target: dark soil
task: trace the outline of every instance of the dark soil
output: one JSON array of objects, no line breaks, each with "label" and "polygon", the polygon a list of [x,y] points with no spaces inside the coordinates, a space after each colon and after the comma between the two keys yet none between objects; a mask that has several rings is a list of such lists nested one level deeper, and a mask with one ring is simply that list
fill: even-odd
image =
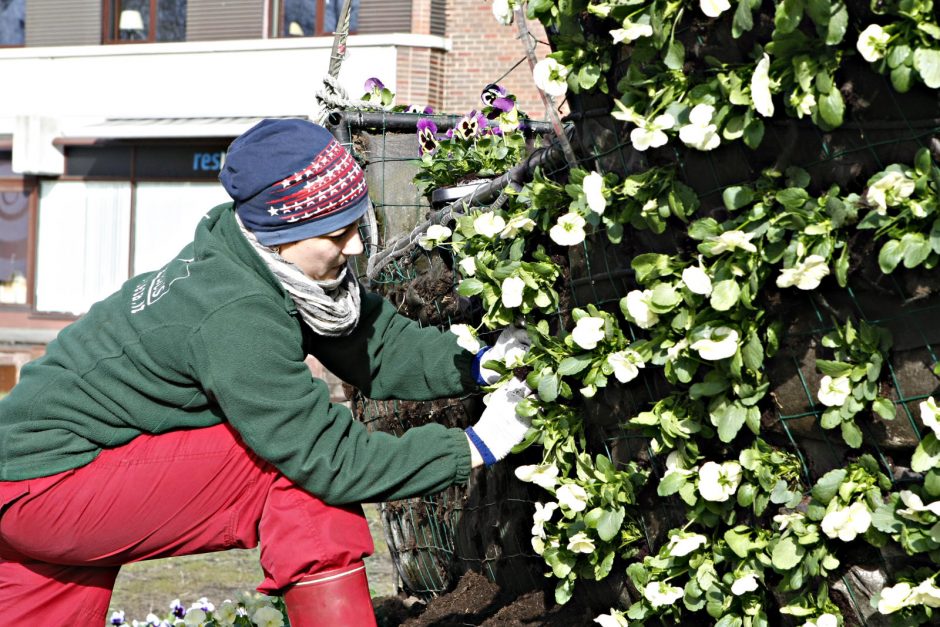
[{"label": "dark soil", "polygon": [[516,597],[503,593],[498,585],[487,580],[483,575],[470,571],[462,577],[452,592],[434,599],[425,606],[417,603],[407,607],[403,601],[395,597],[387,597],[375,600],[377,620],[380,627],[440,627],[459,626],[508,627],[536,625],[548,627],[586,627],[593,624],[594,613],[590,608],[580,607],[574,600],[564,606],[556,605],[541,592],[532,592]]}]

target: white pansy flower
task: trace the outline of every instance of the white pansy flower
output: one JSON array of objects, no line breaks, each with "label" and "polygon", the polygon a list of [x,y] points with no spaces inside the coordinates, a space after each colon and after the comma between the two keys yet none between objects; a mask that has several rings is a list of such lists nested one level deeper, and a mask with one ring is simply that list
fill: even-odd
[{"label": "white pansy flower", "polygon": [[510,25],[513,21],[513,8],[508,0],[493,0],[492,8],[492,12],[496,20],[503,25]]},{"label": "white pansy flower", "polygon": [[234,625],[238,616],[237,607],[231,600],[226,600],[222,602],[214,616],[215,620],[223,627],[230,627]]},{"label": "white pansy flower", "polygon": [[578,320],[572,332],[572,341],[584,350],[593,350],[597,345],[601,341],[605,338],[605,319],[598,317],[585,316]]},{"label": "white pansy flower", "polygon": [[791,95],[789,99],[797,114],[798,118],[811,115],[814,107],[818,104],[817,103],[815,96],[812,92],[805,92],[801,94],[798,92],[794,91]]},{"label": "white pansy flower", "polygon": [[504,366],[509,369],[517,368],[523,366],[524,366],[524,358],[527,352],[526,348],[515,347],[507,349],[503,359]]},{"label": "white pansy flower", "polygon": [[681,598],[684,594],[682,588],[672,586],[665,582],[651,581],[643,588],[643,593],[645,597],[650,603],[653,608],[658,607],[671,605]]},{"label": "white pansy flower", "polygon": [[742,479],[742,467],[738,462],[728,461],[721,464],[710,461],[702,465],[699,471],[699,480],[698,491],[705,500],[716,502],[725,502],[735,493]]},{"label": "white pansy flower", "polygon": [[559,505],[573,512],[578,512],[582,511],[586,508],[588,500],[587,492],[581,486],[571,483],[566,483],[557,489],[556,495]]},{"label": "white pansy flower", "polygon": [[262,606],[251,616],[251,620],[259,627],[281,627],[284,625],[283,616],[280,611],[270,606]]},{"label": "white pansy flower", "polygon": [[925,505],[920,497],[915,493],[907,490],[903,490],[899,494],[901,500],[907,509],[897,509],[896,513],[907,518],[916,520],[918,512],[929,512],[940,518],[940,501],[936,501],[929,504]]},{"label": "white pansy flower", "polygon": [[787,513],[775,515],[772,520],[778,525],[778,530],[782,532],[793,522],[804,518],[803,514],[796,512],[791,513]]},{"label": "white pansy flower", "polygon": [[683,337],[680,341],[667,348],[666,353],[667,360],[673,360],[678,359],[681,355],[689,346],[689,340]]},{"label": "white pansy flower", "polygon": [[115,625],[119,625],[125,622],[125,611],[114,611],[110,618],[109,624]]},{"label": "white pansy flower", "polygon": [[678,451],[672,451],[667,455],[665,463],[666,470],[663,476],[664,479],[672,474],[677,473],[687,476],[693,475],[698,468],[689,469],[685,468],[682,463],[682,459]]},{"label": "white pansy flower", "polygon": [[533,76],[536,86],[547,94],[554,97],[559,97],[564,96],[568,88],[567,82],[568,68],[552,58],[548,57],[539,61],[533,69]]},{"label": "white pansy flower", "polygon": [[710,276],[701,265],[695,265],[685,268],[682,273],[681,278],[684,285],[693,293],[706,296],[710,295],[712,291],[712,281]]},{"label": "white pansy flower", "polygon": [[480,235],[487,238],[492,238],[502,231],[506,225],[504,218],[497,214],[490,212],[485,212],[476,217],[473,222],[473,227],[475,232]]},{"label": "white pansy flower", "polygon": [[452,230],[444,225],[434,224],[429,227],[426,232],[418,241],[418,245],[425,250],[430,250],[451,236]]},{"label": "white pansy flower", "polygon": [[599,624],[603,627],[628,627],[629,624],[625,615],[621,612],[611,608],[610,614],[600,614],[592,621]]},{"label": "white pansy flower", "polygon": [[659,319],[658,315],[651,310],[652,290],[633,290],[628,293],[625,298],[626,309],[632,321],[638,326],[644,329],[648,329],[657,323]]},{"label": "white pansy flower", "polygon": [[463,324],[452,324],[448,330],[458,337],[457,342],[459,346],[470,352],[475,354],[479,352],[482,347],[473,330],[469,325]]},{"label": "white pansy flower", "polygon": [[708,104],[697,104],[690,112],[689,117],[690,123],[681,127],[679,131],[680,140],[687,145],[702,151],[714,150],[720,143],[720,138],[717,131],[717,126],[711,123],[715,110],[713,106]]},{"label": "white pansy flower", "polygon": [[938,407],[932,395],[919,404],[920,416],[925,427],[930,428],[939,439],[940,437],[940,407]]},{"label": "white pansy flower", "polygon": [[827,259],[823,256],[814,254],[807,257],[792,267],[783,269],[777,279],[776,286],[783,288],[795,286],[802,290],[812,290],[817,288],[824,277],[828,275],[830,271]]},{"label": "white pansy flower", "polygon": [[532,537],[545,538],[544,524],[550,521],[554,512],[558,507],[558,503],[551,503],[544,505],[541,503],[536,503],[536,510],[533,516],[533,526],[531,531]]},{"label": "white pansy flower", "polygon": [[623,21],[621,28],[609,31],[615,45],[625,42],[630,43],[639,38],[653,36],[653,31],[652,26],[647,22],[633,22],[628,19]]},{"label": "white pansy flower", "polygon": [[917,604],[921,605],[925,605],[932,608],[936,608],[940,607],[940,589],[934,583],[932,578],[923,581],[914,588],[912,594]]},{"label": "white pansy flower", "polygon": [[187,612],[184,618],[184,624],[188,627],[198,627],[207,621],[208,617],[206,611],[198,607],[192,607]]},{"label": "white pansy flower", "polygon": [[595,549],[595,545],[592,539],[584,532],[579,532],[570,538],[567,547],[567,549],[573,553],[592,553]]},{"label": "white pansy flower", "polygon": [[602,175],[597,172],[592,172],[583,179],[582,186],[588,207],[593,212],[602,215],[606,208],[607,201],[604,195],[604,181]]},{"label": "white pansy flower", "polygon": [[688,555],[703,546],[707,544],[708,540],[704,535],[695,533],[691,534],[677,533],[671,535],[667,548],[669,555],[673,557],[682,557]]},{"label": "white pansy flower", "polygon": [[829,407],[841,407],[846,401],[852,390],[850,378],[846,375],[833,379],[830,375],[826,375],[821,378],[817,396],[820,402]]},{"label": "white pansy flower", "polygon": [[753,253],[757,252],[756,246],[750,241],[754,238],[754,233],[749,233],[739,230],[728,230],[716,236],[709,237],[706,241],[717,243],[712,247],[711,253],[715,255],[728,251],[732,251],[738,249]]},{"label": "white pansy flower", "polygon": [[509,220],[506,226],[500,233],[500,237],[504,239],[515,238],[520,231],[532,231],[536,225],[535,221],[528,217],[525,213],[513,215]]},{"label": "white pansy flower", "polygon": [[732,583],[731,592],[736,596],[740,596],[744,594],[758,589],[758,583],[756,575],[753,573],[749,573],[737,579]]},{"label": "white pansy flower", "polygon": [[619,382],[624,383],[631,381],[637,377],[640,369],[645,367],[645,363],[639,353],[632,349],[627,349],[607,355],[607,361],[613,370],[614,376]]},{"label": "white pansy flower", "polygon": [[864,29],[859,35],[856,46],[861,55],[867,62],[872,63],[884,57],[886,50],[886,46],[891,36],[879,24],[871,24]]},{"label": "white pansy flower", "polygon": [[584,229],[586,222],[583,217],[576,213],[568,213],[559,217],[557,223],[550,229],[549,234],[551,239],[558,244],[564,246],[571,246],[579,244],[585,239],[586,233]]},{"label": "white pansy flower", "polygon": [[706,16],[714,18],[719,16],[730,8],[730,0],[700,0],[700,7],[702,11]]},{"label": "white pansy flower", "polygon": [[630,138],[634,148],[640,151],[644,151],[650,148],[656,148],[665,145],[668,141],[668,137],[663,131],[673,128],[675,124],[675,120],[673,116],[667,113],[655,117],[651,120],[643,119],[639,121],[638,128],[633,129],[630,134]]},{"label": "white pansy flower", "polygon": [[872,523],[871,512],[863,502],[856,502],[847,507],[836,508],[825,515],[821,523],[822,530],[830,538],[838,538],[846,543],[855,539],[857,535],[866,532]]},{"label": "white pansy flower", "polygon": [[733,356],[737,351],[740,337],[738,331],[730,327],[724,326],[713,327],[706,326],[692,333],[696,339],[689,348],[698,352],[699,356],[703,359],[711,361],[716,361]]},{"label": "white pansy flower", "polygon": [[458,263],[461,273],[465,276],[474,276],[476,271],[476,261],[474,256],[462,258]]},{"label": "white pansy flower", "polygon": [[501,300],[503,305],[507,308],[512,308],[520,306],[523,301],[523,293],[525,286],[524,280],[518,277],[508,277],[501,283]]},{"label": "white pansy flower", "polygon": [[754,105],[754,109],[761,115],[765,117],[771,117],[774,113],[774,105],[772,100],[771,85],[769,74],[770,62],[770,58],[768,54],[764,53],[753,74],[750,82],[751,96]]},{"label": "white pansy flower", "polygon": [[881,590],[878,606],[879,613],[887,615],[911,605],[913,601],[912,596],[913,589],[910,583],[905,582],[901,582],[891,587],[886,587]]},{"label": "white pansy flower", "polygon": [[531,540],[531,544],[534,552],[539,555],[542,555],[545,549],[545,544],[544,539],[539,536],[533,535]]},{"label": "white pansy flower", "polygon": [[865,198],[869,205],[875,208],[878,213],[884,215],[889,206],[896,206],[904,199],[910,197],[915,189],[915,182],[903,173],[895,170],[889,170],[876,180],[870,183],[869,187],[865,194]]},{"label": "white pansy flower", "polygon": [[829,613],[825,613],[813,620],[807,620],[801,627],[839,627],[838,618],[836,615]]},{"label": "white pansy flower", "polygon": [[522,481],[534,483],[544,488],[549,489],[553,487],[557,482],[559,471],[556,465],[552,463],[547,464],[531,465],[526,465],[520,466],[515,469],[515,476]]}]

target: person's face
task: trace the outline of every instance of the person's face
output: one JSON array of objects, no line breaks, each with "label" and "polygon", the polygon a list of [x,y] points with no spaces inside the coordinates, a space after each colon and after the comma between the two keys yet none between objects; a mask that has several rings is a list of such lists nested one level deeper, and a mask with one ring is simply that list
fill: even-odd
[{"label": "person's face", "polygon": [[280,254],[283,258],[299,267],[302,271],[314,280],[326,280],[335,279],[346,263],[348,258],[362,253],[364,249],[363,243],[359,235],[359,224],[357,220],[348,226],[328,234],[281,245]]}]

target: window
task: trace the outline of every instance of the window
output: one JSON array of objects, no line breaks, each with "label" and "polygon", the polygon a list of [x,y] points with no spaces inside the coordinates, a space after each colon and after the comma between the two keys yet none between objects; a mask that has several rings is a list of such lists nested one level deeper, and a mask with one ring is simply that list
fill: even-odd
[{"label": "window", "polygon": [[[277,25],[276,37],[301,37],[330,35],[337,29],[340,16],[345,0],[272,0],[272,15],[278,18],[272,21]],[[356,32],[358,25],[359,0],[352,0],[350,11],[350,32]]]},{"label": "window", "polygon": [[83,314],[95,302],[116,291],[128,277],[130,216],[130,182],[115,182],[48,181],[41,184],[39,211],[35,306],[38,311]]},{"label": "window", "polygon": [[157,42],[184,41],[186,37],[186,22],[187,0],[107,0],[105,7],[106,26],[105,41],[113,43],[128,42]]},{"label": "window", "polygon": [[27,280],[29,217],[29,193],[20,189],[0,187],[0,305],[25,305],[27,301]]},{"label": "window", "polygon": [[25,42],[25,12],[26,0],[0,0],[0,46],[22,46]]}]

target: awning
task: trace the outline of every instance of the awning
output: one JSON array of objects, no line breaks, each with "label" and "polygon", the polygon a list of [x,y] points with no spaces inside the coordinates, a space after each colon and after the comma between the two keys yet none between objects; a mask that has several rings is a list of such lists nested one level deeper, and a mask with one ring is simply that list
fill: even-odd
[{"label": "awning", "polygon": [[[54,141],[55,145],[72,145],[90,143],[98,140],[113,139],[157,139],[231,137],[236,137],[266,117],[275,116],[259,116],[255,117],[203,117],[181,118],[114,118],[88,124],[60,128],[59,136]],[[299,117],[306,120],[306,116],[283,116],[287,117]]]}]

